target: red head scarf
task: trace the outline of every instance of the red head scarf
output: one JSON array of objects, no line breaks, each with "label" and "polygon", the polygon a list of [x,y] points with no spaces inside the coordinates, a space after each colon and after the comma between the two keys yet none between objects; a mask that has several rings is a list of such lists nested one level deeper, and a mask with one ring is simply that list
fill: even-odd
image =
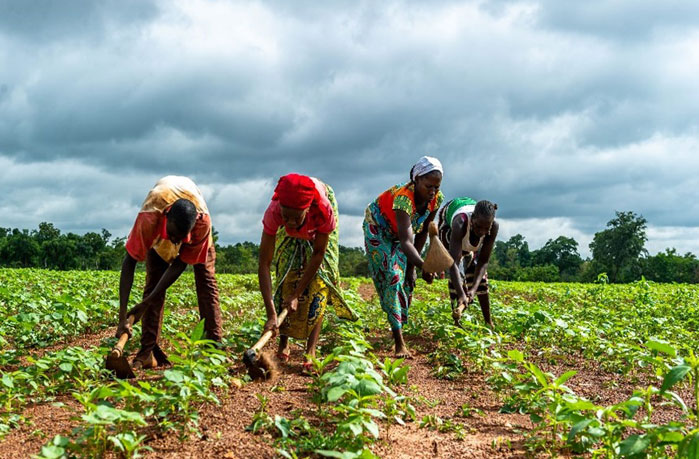
[{"label": "red head scarf", "polygon": [[305,209],[311,206],[314,201],[318,202],[320,198],[315,183],[310,177],[293,173],[281,177],[278,183],[273,196],[272,200],[278,200],[282,206],[297,209]]}]

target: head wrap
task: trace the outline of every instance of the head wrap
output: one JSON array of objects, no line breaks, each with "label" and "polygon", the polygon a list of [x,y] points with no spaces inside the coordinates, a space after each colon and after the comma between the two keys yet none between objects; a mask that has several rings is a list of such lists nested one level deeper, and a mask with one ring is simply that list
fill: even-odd
[{"label": "head wrap", "polygon": [[441,162],[436,158],[428,156],[422,156],[418,161],[411,170],[411,178],[413,181],[417,178],[424,175],[434,171],[438,171],[443,174],[443,170]]},{"label": "head wrap", "polygon": [[315,183],[310,177],[293,173],[281,177],[277,185],[272,200],[278,200],[282,206],[298,209],[305,209],[311,206],[314,201],[318,202],[320,198]]}]

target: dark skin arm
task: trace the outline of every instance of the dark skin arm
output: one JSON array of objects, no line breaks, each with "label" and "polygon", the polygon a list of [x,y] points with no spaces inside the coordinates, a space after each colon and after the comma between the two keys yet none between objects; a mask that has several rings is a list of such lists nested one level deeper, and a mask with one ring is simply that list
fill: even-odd
[{"label": "dark skin arm", "polygon": [[270,269],[274,255],[275,243],[275,236],[263,232],[261,239],[258,262],[258,277],[259,285],[265,307],[268,320],[264,327],[264,330],[272,330],[275,337],[278,333],[277,320],[277,316],[273,301],[271,273]]},{"label": "dark skin arm", "polygon": [[[180,276],[185,269],[187,264],[180,260],[179,255],[169,266],[152,292],[141,302],[135,306],[127,313],[127,317],[131,315],[134,316],[134,324],[141,318],[152,301],[167,290]],[[126,332],[132,335],[131,327],[124,321],[120,322],[117,332],[117,337]],[[121,281],[120,283],[120,291],[121,289]]]},{"label": "dark skin arm", "polygon": [[120,323],[126,319],[126,314],[130,295],[133,283],[135,268],[137,264],[137,261],[127,253],[122,263],[119,288],[119,299],[120,303],[119,316],[119,321]]},{"label": "dark skin arm", "polygon": [[477,262],[473,286],[469,290],[469,291],[465,294],[471,298],[475,297],[477,290],[484,275],[487,270],[487,266],[492,252],[499,228],[498,222],[493,221],[491,229],[488,235],[485,236],[482,247],[478,254]]},{"label": "dark skin arm", "polygon": [[468,225],[468,219],[461,214],[456,216],[452,222],[452,230],[449,245],[449,252],[454,261],[449,271],[452,284],[455,288],[457,296],[457,306],[461,304],[467,304],[474,299],[467,296],[463,289],[462,279],[460,274],[459,267],[462,256],[462,240],[465,236]]},{"label": "dark skin arm", "polygon": [[[399,210],[395,210],[398,233],[401,248],[406,255],[408,262],[406,273],[406,281],[410,287],[414,287],[415,283],[415,278],[414,271],[415,267],[421,268],[424,262],[420,255],[427,238],[429,223],[433,221],[437,211],[432,211],[423,224],[422,230],[414,239],[411,224],[410,217],[406,212]],[[427,282],[431,282],[433,278],[432,274],[423,272],[423,277]]]},{"label": "dark skin arm", "polygon": [[[263,330],[273,330],[275,336],[278,330],[276,311],[274,305],[272,295],[272,288],[270,268],[274,253],[274,236],[263,233],[260,250],[260,261],[258,271],[258,277],[268,319]],[[288,308],[290,312],[294,312],[298,307],[298,299],[303,293],[310,283],[320,267],[323,261],[329,240],[329,234],[318,233],[315,238],[313,246],[313,251],[303,275],[299,281],[295,290],[290,297],[284,298],[282,308]]]}]

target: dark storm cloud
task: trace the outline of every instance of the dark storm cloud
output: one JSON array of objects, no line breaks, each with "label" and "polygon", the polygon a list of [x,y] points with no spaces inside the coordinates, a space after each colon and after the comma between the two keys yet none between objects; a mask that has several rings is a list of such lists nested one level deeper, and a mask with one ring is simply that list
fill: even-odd
[{"label": "dark storm cloud", "polygon": [[650,2],[608,2],[592,6],[579,2],[257,2],[195,1],[173,2],[0,2],[0,45],[0,154],[6,178],[0,188],[6,197],[0,207],[9,220],[0,226],[31,226],[48,219],[67,229],[105,228],[125,234],[146,191],[161,176],[173,173],[192,176],[205,192],[223,241],[258,240],[260,218],[278,176],[291,170],[316,175],[335,187],[343,216],[343,241],[361,245],[361,216],[367,203],[390,185],[406,180],[411,164],[424,153],[440,157],[446,170],[443,188],[447,196],[466,195],[498,201],[508,234],[519,231],[541,243],[565,230],[585,241],[619,210],[642,212],[651,224],[673,230],[655,232],[659,241],[688,241],[699,224],[699,208],[693,197],[699,160],[693,155],[699,145],[699,85],[694,75],[699,62],[696,6],[678,2],[675,13]]},{"label": "dark storm cloud", "polygon": [[585,34],[598,38],[635,42],[651,38],[653,34],[671,32],[681,29],[697,27],[696,19],[699,15],[699,6],[696,2],[681,0],[673,0],[666,2],[659,2],[651,0],[616,0],[600,2],[588,2],[549,0],[531,1],[509,0],[482,1],[482,8],[495,14],[502,14],[505,9],[517,5],[529,5],[537,9],[536,21],[538,25],[559,30],[565,33],[578,33]]},{"label": "dark storm cloud", "polygon": [[696,19],[699,15],[699,6],[696,2],[672,0],[667,2],[658,2],[650,0],[638,1],[634,0],[614,1],[602,3],[598,2],[564,2],[549,0],[544,3],[542,9],[542,23],[555,27],[563,31],[578,31],[585,34],[607,36],[626,41],[636,41],[639,37],[649,38],[654,34],[665,33],[688,27],[697,28]]},{"label": "dark storm cloud", "polygon": [[32,43],[48,45],[65,40],[76,42],[87,40],[101,40],[109,29],[115,27],[126,28],[153,20],[158,12],[155,2],[148,0],[1,0],[0,4],[0,31],[5,35]]}]

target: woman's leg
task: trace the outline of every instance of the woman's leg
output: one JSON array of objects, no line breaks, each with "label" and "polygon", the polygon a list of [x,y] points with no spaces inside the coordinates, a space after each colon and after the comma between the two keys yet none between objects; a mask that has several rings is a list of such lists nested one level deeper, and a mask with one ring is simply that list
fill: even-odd
[{"label": "woman's leg", "polygon": [[400,297],[400,291],[404,283],[405,257],[402,258],[396,255],[401,251],[398,247],[394,247],[393,241],[384,238],[380,230],[365,220],[363,224],[365,243],[365,248],[369,264],[369,270],[383,310],[386,314],[395,343],[395,350],[396,356],[407,357],[411,356],[404,341],[402,333],[402,324],[407,318],[407,304],[408,298]]},{"label": "woman's leg", "polygon": [[[411,291],[404,285],[404,275],[402,275],[400,280],[396,286],[397,292],[393,295],[394,309],[393,317],[398,320],[391,322],[395,346],[395,354],[397,358],[412,358],[412,354],[408,349],[403,337],[402,330],[403,325],[407,323],[409,307],[411,300]],[[403,257],[398,257],[399,263]],[[401,263],[401,268],[406,265]]]},{"label": "woman's leg", "polygon": [[487,292],[477,295],[478,300],[483,316],[484,320],[486,324],[489,328],[493,329],[493,325],[491,317],[490,310],[489,293]]},{"label": "woman's leg", "polygon": [[402,328],[396,329],[398,330],[393,330],[393,336],[395,343],[395,358],[401,358],[412,359],[412,353],[408,349],[403,337],[402,332]]},{"label": "woman's leg", "polygon": [[483,277],[476,292],[485,323],[490,329],[493,329],[493,325],[490,308],[489,290],[489,286],[488,275],[486,271],[483,276]]},{"label": "woman's leg", "polygon": [[284,355],[287,356],[290,354],[289,343],[289,337],[285,335],[280,335],[278,354],[280,356]]},{"label": "woman's leg", "polygon": [[[317,321],[309,336],[307,340],[306,353],[309,356],[315,358],[316,347],[319,339],[320,332],[322,328],[322,324],[324,317],[320,317]],[[311,361],[308,358],[307,361]]]}]

